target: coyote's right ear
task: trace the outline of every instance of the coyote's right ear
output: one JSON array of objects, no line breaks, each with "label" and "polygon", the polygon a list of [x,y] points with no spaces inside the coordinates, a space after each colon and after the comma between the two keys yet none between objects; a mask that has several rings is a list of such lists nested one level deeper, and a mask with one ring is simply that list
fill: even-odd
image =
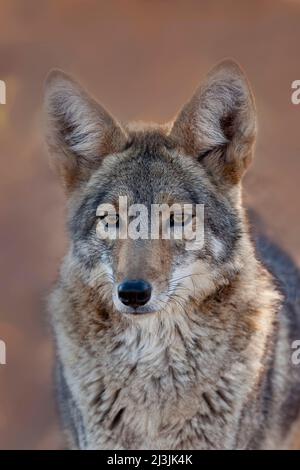
[{"label": "coyote's right ear", "polygon": [[85,181],[90,177],[92,171],[100,166],[102,158],[106,155],[123,150],[126,144],[126,135],[121,127],[108,112],[87,94],[82,87],[66,74],[58,70],[54,70],[48,75],[45,86],[45,109],[47,121],[46,137],[51,156],[53,165],[62,178],[65,187],[69,191],[75,188],[80,182]]},{"label": "coyote's right ear", "polygon": [[246,78],[238,65],[229,59],[218,64],[209,74],[206,80],[198,89],[192,98],[183,108],[176,119],[172,129],[170,135],[187,153],[199,159],[216,181],[231,185],[237,183],[240,179],[251,160],[256,131],[256,119],[254,102],[251,91]]}]

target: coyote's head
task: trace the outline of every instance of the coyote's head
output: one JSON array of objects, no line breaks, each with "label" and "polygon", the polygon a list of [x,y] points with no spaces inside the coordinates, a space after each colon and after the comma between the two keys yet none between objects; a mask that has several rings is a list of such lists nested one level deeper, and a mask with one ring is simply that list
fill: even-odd
[{"label": "coyote's head", "polygon": [[[161,312],[173,304],[183,309],[187,301],[199,301],[219,289],[236,276],[246,262],[247,242],[244,238],[245,229],[240,194],[240,180],[251,159],[256,127],[254,101],[246,79],[238,66],[230,61],[225,61],[213,69],[172,123],[164,126],[122,125],[68,76],[59,71],[51,72],[46,83],[45,101],[48,120],[47,137],[53,164],[61,177],[69,199],[69,228],[71,243],[65,276],[75,275],[83,287],[89,290],[107,312],[117,315],[137,314],[131,318],[142,317],[142,313]],[[117,236],[130,223],[150,228],[151,208],[158,204],[168,208],[158,218],[159,236],[153,237],[149,230],[145,236]],[[201,224],[205,243],[195,244],[183,234],[182,238],[173,236],[175,229],[184,226],[196,227]],[[144,208],[136,219],[133,212],[121,210],[120,200],[126,201],[128,208]],[[161,236],[164,223],[170,226],[170,237]],[[197,206],[204,207],[204,217],[196,217]],[[109,233],[110,228],[114,236],[100,236],[99,233]],[[149,220],[143,220],[148,211]],[[187,214],[183,207],[189,207]]]}]

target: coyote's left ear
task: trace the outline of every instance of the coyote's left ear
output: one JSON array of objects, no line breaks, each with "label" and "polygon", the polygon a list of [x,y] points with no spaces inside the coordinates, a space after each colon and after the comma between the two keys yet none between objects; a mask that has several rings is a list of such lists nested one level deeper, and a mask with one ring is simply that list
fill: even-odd
[{"label": "coyote's left ear", "polygon": [[126,144],[126,135],[119,123],[74,80],[66,74],[58,70],[54,70],[48,76],[45,86],[45,112],[47,120],[46,138],[50,152],[52,165],[61,177],[63,183],[68,193],[88,180],[94,170],[100,166],[104,157],[109,154],[122,151]]},{"label": "coyote's left ear", "polygon": [[254,100],[247,80],[244,74],[236,63],[230,60],[226,60],[212,69],[206,80],[197,90],[193,97],[182,109],[174,123],[170,135],[187,154],[192,155],[199,159],[213,177],[226,183],[234,184],[238,182],[251,160],[256,131],[256,117]]}]

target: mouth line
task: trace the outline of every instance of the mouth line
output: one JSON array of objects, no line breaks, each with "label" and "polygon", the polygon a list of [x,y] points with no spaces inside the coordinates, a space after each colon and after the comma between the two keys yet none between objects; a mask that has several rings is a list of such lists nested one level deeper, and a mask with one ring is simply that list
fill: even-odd
[{"label": "mouth line", "polygon": [[122,312],[121,313],[126,315],[133,316],[139,316],[152,315],[158,312],[157,310],[141,310],[133,309],[132,311]]}]

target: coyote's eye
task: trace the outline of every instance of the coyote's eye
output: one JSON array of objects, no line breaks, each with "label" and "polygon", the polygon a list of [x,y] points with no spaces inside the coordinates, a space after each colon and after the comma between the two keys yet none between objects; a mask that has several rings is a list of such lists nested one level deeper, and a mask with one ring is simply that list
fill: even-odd
[{"label": "coyote's eye", "polygon": [[114,213],[110,214],[109,212],[108,214],[99,216],[97,218],[98,222],[99,220],[103,226],[108,227],[114,227],[118,228],[119,226],[119,215]]},{"label": "coyote's eye", "polygon": [[191,214],[183,212],[175,212],[170,214],[170,225],[171,227],[176,226],[183,226],[191,221]]},{"label": "coyote's eye", "polygon": [[118,227],[119,221],[119,215],[117,214],[107,214],[107,215],[101,218],[102,222],[107,226],[114,226]]}]

